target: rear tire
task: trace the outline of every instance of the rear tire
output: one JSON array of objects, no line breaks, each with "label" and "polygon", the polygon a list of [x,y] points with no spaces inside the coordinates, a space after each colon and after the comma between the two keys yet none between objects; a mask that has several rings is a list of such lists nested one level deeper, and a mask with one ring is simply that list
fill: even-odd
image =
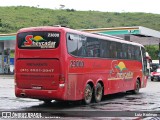
[{"label": "rear tire", "polygon": [[97,101],[97,103],[101,101],[103,94],[103,88],[101,84],[99,83],[97,83],[94,94],[94,99],[96,103]]},{"label": "rear tire", "polygon": [[92,99],[93,94],[93,90],[91,86],[88,84],[87,83],[84,93],[84,104],[90,104]]}]

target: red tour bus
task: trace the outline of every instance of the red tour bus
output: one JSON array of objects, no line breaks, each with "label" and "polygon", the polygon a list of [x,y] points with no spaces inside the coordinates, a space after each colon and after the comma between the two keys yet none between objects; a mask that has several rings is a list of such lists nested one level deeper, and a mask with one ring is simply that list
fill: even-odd
[{"label": "red tour bus", "polygon": [[15,93],[17,97],[30,98],[42,100],[46,102],[53,100],[66,100],[70,101],[83,100],[85,104],[89,104],[92,99],[99,103],[104,95],[111,94],[119,92],[130,91],[134,93],[138,93],[140,88],[146,87],[147,81],[146,59],[144,47],[140,44],[135,43],[131,42],[118,38],[109,36],[105,36],[88,33],[63,27],[38,27],[24,28],[18,31],[17,35],[15,55]]}]

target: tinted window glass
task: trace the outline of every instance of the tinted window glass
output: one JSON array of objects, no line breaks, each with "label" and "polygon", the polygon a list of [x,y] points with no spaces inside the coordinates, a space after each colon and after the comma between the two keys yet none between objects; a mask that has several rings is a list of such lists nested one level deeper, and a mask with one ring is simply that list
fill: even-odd
[{"label": "tinted window glass", "polygon": [[18,47],[22,49],[42,49],[53,48],[57,48],[59,44],[60,38],[60,33],[56,32],[23,32],[25,33],[20,33],[17,35],[18,43]]},{"label": "tinted window glass", "polygon": [[117,58],[122,59],[123,57],[122,47],[122,43],[118,43],[118,41],[116,44],[117,48],[116,46],[117,51],[116,49],[117,53]]},{"label": "tinted window glass", "polygon": [[72,34],[68,33],[67,36],[67,42],[68,52],[73,55],[81,57],[94,57],[118,59],[124,59],[137,60],[141,60],[141,54],[140,47],[128,44],[113,41],[105,40],[91,37],[83,36],[85,35]]},{"label": "tinted window glass", "polygon": [[132,59],[132,53],[131,55],[132,51],[132,46],[130,45],[128,45],[128,50],[127,48],[128,52],[127,50],[128,54],[128,59]]},{"label": "tinted window glass", "polygon": [[122,44],[122,49],[123,55],[122,53],[123,59],[128,59],[128,55],[127,57],[128,53],[128,44]]},{"label": "tinted window glass", "polygon": [[75,34],[67,34],[67,44],[68,52],[71,53],[71,54],[76,56],[77,55],[78,45],[79,35]]},{"label": "tinted window glass", "polygon": [[110,42],[109,51],[110,55],[108,56],[111,58],[116,58],[117,54],[116,46],[116,42]]},{"label": "tinted window glass", "polygon": [[101,48],[100,46],[101,50],[100,53],[100,57],[105,58],[109,58],[109,50],[110,44],[109,46],[109,41],[103,40],[101,40]]},{"label": "tinted window glass", "polygon": [[141,61],[142,61],[141,58],[141,54],[140,47],[136,46],[135,47],[135,51],[134,49],[135,53],[135,59]]},{"label": "tinted window glass", "polygon": [[87,37],[86,45],[87,55],[89,57],[100,57],[100,41],[99,40],[95,38]]},{"label": "tinted window glass", "polygon": [[86,43],[87,37],[83,36],[79,36],[78,45],[78,56],[87,57],[87,50]]}]

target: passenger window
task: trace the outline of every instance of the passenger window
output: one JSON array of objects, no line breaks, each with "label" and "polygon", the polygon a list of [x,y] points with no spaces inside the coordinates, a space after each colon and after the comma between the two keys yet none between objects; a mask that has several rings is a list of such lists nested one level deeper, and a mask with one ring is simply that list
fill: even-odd
[{"label": "passenger window", "polygon": [[77,54],[78,46],[78,42],[77,42],[79,38],[79,36],[75,34],[67,34],[67,44],[68,52],[71,53],[71,54],[76,56]]},{"label": "passenger window", "polygon": [[109,58],[109,42],[104,40],[101,40],[101,45],[100,46],[101,50],[100,53],[100,57],[105,58]]},{"label": "passenger window", "polygon": [[86,41],[87,37],[83,36],[79,36],[78,45],[78,56],[87,57],[86,43]]},{"label": "passenger window", "polygon": [[126,44],[122,44],[122,48],[123,56],[122,54],[123,58],[124,59],[128,59],[127,54],[128,54],[127,49],[128,51],[128,45]]},{"label": "passenger window", "polygon": [[90,57],[100,57],[100,41],[97,40],[99,39],[88,37],[87,36],[86,48],[87,52],[87,56]]},{"label": "passenger window", "polygon": [[116,42],[110,42],[109,51],[110,55],[108,56],[111,58],[116,58],[117,54],[116,46]]},{"label": "passenger window", "polygon": [[116,43],[117,48],[116,46],[117,51],[116,49],[117,53],[117,57],[118,59],[122,59],[123,58],[122,55],[122,44],[120,43]]}]

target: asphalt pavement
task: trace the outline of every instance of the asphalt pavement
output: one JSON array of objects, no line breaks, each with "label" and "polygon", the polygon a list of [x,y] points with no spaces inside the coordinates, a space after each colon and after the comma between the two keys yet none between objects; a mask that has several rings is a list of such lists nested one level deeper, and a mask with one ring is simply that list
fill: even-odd
[{"label": "asphalt pavement", "polygon": [[[55,101],[49,104],[46,104],[42,101],[33,99],[25,98],[19,98],[15,97],[14,88],[14,75],[0,75],[0,119],[2,118],[1,117],[5,111],[15,112],[25,112],[27,115],[29,110],[35,113],[38,112],[42,113],[45,117],[46,114],[50,116],[58,115],[58,118],[64,118],[68,120],[78,119],[80,120],[84,120],[85,118],[88,120],[88,118],[93,119],[92,117],[98,116],[94,119],[102,120],[106,119],[106,116],[108,120],[133,120],[133,118],[138,120],[137,118],[142,117],[139,115],[142,115],[147,112],[147,113],[151,114],[151,115],[147,116],[142,116],[146,120],[151,120],[156,119],[160,120],[160,97],[159,99],[160,94],[159,90],[160,86],[160,81],[152,81],[148,80],[147,87],[140,90],[140,93],[136,95],[134,94],[126,93],[122,93],[104,96],[103,100],[99,103],[94,103],[94,102],[89,105],[84,105],[80,103],[61,102]],[[150,116],[152,115],[151,112],[154,115],[158,115],[157,118]],[[118,118],[113,118],[116,117],[119,116]],[[112,117],[111,119],[107,117]],[[125,117],[126,118],[122,118],[120,117]],[[52,112],[56,112],[55,114]]]}]

